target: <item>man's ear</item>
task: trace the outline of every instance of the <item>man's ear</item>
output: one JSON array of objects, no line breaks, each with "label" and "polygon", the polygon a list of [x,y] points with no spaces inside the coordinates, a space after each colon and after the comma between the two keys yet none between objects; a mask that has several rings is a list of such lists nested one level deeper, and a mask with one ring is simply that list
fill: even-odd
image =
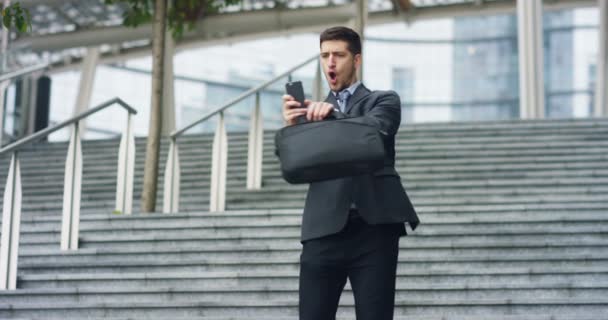
[{"label": "man's ear", "polygon": [[354,57],[354,61],[357,68],[360,68],[362,61],[362,55],[360,54],[356,54]]}]

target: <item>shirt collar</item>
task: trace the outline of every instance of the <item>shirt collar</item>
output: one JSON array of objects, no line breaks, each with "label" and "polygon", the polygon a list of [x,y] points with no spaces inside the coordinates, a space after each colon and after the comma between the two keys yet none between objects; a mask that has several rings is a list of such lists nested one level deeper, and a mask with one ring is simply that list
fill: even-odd
[{"label": "shirt collar", "polygon": [[[347,88],[342,90],[348,90],[350,92],[351,96],[355,94],[354,93],[361,83],[361,81],[357,81]],[[332,91],[336,97],[338,96],[338,92],[334,92]]]}]

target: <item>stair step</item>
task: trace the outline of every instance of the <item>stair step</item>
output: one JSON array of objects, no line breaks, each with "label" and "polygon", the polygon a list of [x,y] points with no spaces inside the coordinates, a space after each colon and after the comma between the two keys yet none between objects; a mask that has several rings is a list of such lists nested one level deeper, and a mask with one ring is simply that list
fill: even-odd
[{"label": "stair step", "polygon": [[[187,135],[179,139],[182,176],[179,214],[114,214],[118,139],[83,141],[84,161],[79,250],[66,252],[59,249],[63,190],[62,186],[67,143],[38,143],[21,151],[23,198],[17,291],[0,291],[0,319],[91,319],[296,320],[297,313],[301,215],[308,185],[288,185],[281,176],[279,160],[274,154],[274,130],[264,132],[262,190],[246,190],[248,133],[228,132],[227,212],[208,212],[212,134]],[[401,128],[396,140],[396,168],[421,220],[420,227],[400,240],[395,319],[448,320],[608,320],[608,246],[608,119],[476,122],[408,125]],[[137,137],[134,202],[136,212],[141,192],[146,139]],[[352,291],[347,283],[337,320],[355,320]],[[157,211],[162,208],[162,186],[169,139],[161,139]],[[0,189],[5,185],[10,154],[0,157]]]},{"label": "stair step", "polygon": [[[157,302],[174,301],[195,302],[199,301],[252,300],[262,297],[267,300],[298,299],[298,283],[290,282],[273,286],[250,286],[206,288],[188,287],[164,287],[148,286],[140,288],[78,288],[20,289],[16,291],[0,292],[0,299],[9,304],[23,302],[25,298],[30,303],[69,302],[96,303],[103,302],[107,303],[126,302]],[[543,287],[521,284],[492,287],[482,283],[473,287],[460,285],[403,285],[397,284],[396,291],[397,300],[413,299],[456,299],[465,297],[469,299],[505,299],[514,297],[535,299],[541,297],[545,299],[562,299],[566,298],[581,299],[593,299],[599,296],[604,296],[608,289],[608,284],[588,283],[569,285],[554,285]],[[343,296],[352,296],[352,290],[347,283]]]},{"label": "stair step", "polygon": [[[144,286],[166,286],[183,287],[194,286],[198,288],[256,286],[274,286],[291,282],[297,284],[299,272],[295,269],[267,272],[256,271],[228,272],[203,272],[191,273],[185,272],[171,273],[171,271],[142,273],[125,272],[117,273],[105,273],[99,270],[93,273],[81,273],[23,274],[19,276],[18,285],[20,289],[39,288],[112,288],[119,286],[123,288],[140,288]],[[450,285],[473,286],[484,284],[491,287],[499,287],[507,285],[524,284],[542,287],[559,284],[570,285],[577,283],[604,283],[608,281],[608,270],[604,267],[571,268],[565,267],[554,267],[548,269],[544,268],[510,267],[497,267],[468,270],[456,269],[436,269],[432,270],[418,269],[401,271],[398,267],[397,276],[397,283],[426,286],[431,285]]]},{"label": "stair step", "polygon": [[[172,270],[184,272],[245,271],[256,271],[265,272],[285,270],[297,270],[299,262],[299,251],[294,250],[290,252],[263,252],[251,253],[237,252],[225,254],[201,253],[197,252],[188,254],[135,254],[131,255],[127,254],[98,255],[88,257],[84,255],[45,256],[38,258],[24,258],[20,260],[20,272],[50,273],[61,272],[69,273],[108,272],[162,272],[162,270]],[[543,252],[511,253],[486,253],[450,252],[432,255],[411,253],[407,250],[401,249],[399,260],[399,267],[406,270],[452,268],[467,268],[529,267],[545,270],[555,267],[581,268],[604,267],[608,264],[608,250],[605,248],[596,252],[590,251],[578,253]]]},{"label": "stair step", "polygon": [[[5,307],[0,307],[0,316],[13,316],[17,313],[21,316],[62,316],[111,317],[130,315],[145,316],[149,315],[170,317],[177,316],[185,317],[194,316],[224,316],[229,315],[242,317],[247,316],[274,316],[297,315],[297,300],[272,301],[257,299],[252,300],[215,302],[211,301],[192,302],[136,303],[91,303],[15,304]],[[424,300],[420,299],[412,300],[396,300],[396,313],[400,315],[408,315],[412,316],[424,313],[428,315],[450,313],[486,314],[491,312],[527,315],[538,313],[560,313],[573,316],[580,313],[604,316],[608,311],[608,299],[596,298],[594,299],[476,299]],[[353,301],[344,297],[341,301],[341,307],[338,311],[338,316],[354,316]]]}]

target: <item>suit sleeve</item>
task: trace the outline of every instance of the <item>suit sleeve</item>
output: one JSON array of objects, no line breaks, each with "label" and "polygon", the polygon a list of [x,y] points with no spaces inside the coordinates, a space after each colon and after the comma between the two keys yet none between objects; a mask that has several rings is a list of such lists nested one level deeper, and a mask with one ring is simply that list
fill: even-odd
[{"label": "suit sleeve", "polygon": [[401,122],[401,104],[400,99],[397,93],[392,90],[380,95],[370,110],[361,117],[364,122],[374,126],[384,133],[390,136],[396,135]]}]

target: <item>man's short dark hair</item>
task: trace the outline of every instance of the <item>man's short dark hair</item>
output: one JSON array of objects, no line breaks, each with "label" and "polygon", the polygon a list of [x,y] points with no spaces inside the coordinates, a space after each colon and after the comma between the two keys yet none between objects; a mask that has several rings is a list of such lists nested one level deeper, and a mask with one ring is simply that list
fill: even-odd
[{"label": "man's short dark hair", "polygon": [[327,29],[321,33],[320,38],[320,46],[324,41],[333,40],[341,40],[347,42],[348,46],[348,50],[354,55],[361,54],[362,48],[360,37],[357,32],[349,28],[341,26],[338,26]]}]

